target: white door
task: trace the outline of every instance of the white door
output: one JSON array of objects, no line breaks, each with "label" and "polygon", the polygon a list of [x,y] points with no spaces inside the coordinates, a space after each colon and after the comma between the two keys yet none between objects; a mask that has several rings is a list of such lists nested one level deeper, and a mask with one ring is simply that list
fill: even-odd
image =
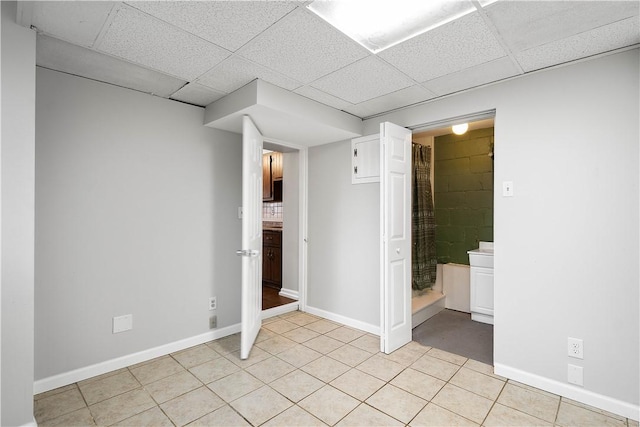
[{"label": "white door", "polygon": [[242,249],[237,252],[242,258],[241,321],[241,359],[247,359],[261,326],[262,295],[262,162],[263,138],[249,116],[243,116],[243,154],[242,175],[243,183],[242,206],[243,210],[242,221]]},{"label": "white door", "polygon": [[384,121],[380,126],[381,172],[381,232],[382,236],[381,251],[381,351],[388,354],[411,341],[412,337],[411,302],[411,211],[411,189],[412,161],[411,130]]}]

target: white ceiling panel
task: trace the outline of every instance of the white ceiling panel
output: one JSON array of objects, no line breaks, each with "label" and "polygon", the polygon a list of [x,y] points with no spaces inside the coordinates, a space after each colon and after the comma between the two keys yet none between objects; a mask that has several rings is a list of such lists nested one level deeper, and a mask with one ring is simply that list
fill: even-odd
[{"label": "white ceiling panel", "polygon": [[222,93],[231,94],[259,81],[335,109],[349,112],[348,116],[367,117],[522,74],[640,45],[640,0],[589,0],[473,1],[478,10],[374,55],[307,9],[308,0],[160,1],[81,1],[19,1],[17,7],[17,22],[28,29],[32,25],[38,28],[37,63],[44,67],[196,105],[208,104]]},{"label": "white ceiling panel", "polygon": [[138,63],[187,80],[193,80],[229,56],[229,52],[199,38],[129,7],[121,7],[104,37],[97,47],[100,51]]},{"label": "white ceiling panel", "polygon": [[150,70],[134,64],[47,36],[39,35],[36,44],[36,64],[39,66],[91,79],[164,97],[168,97],[186,83],[182,80]]},{"label": "white ceiling panel", "polygon": [[294,92],[313,100],[340,110],[343,110],[352,105],[348,102],[342,99],[333,96],[314,88],[310,86],[302,86],[294,91]]},{"label": "white ceiling panel", "polygon": [[36,26],[39,31],[81,46],[91,47],[99,34],[110,12],[114,6],[114,2],[82,2],[47,1],[41,2],[34,8],[30,24]]},{"label": "white ceiling panel", "polygon": [[314,82],[311,86],[354,104],[360,103],[407,87],[416,83],[391,66],[374,56],[369,56],[330,74]]},{"label": "white ceiling panel", "polygon": [[423,83],[424,87],[441,96],[470,88],[479,86],[514,76],[520,73],[509,57],[504,57],[493,61],[485,63],[454,73],[445,75]]},{"label": "white ceiling panel", "polygon": [[289,90],[293,90],[301,86],[299,82],[281,75],[278,73],[244,59],[236,56],[232,56],[225,60],[214,68],[199,78],[197,82],[214,89],[230,93],[257,78],[268,82]]},{"label": "white ceiling panel", "polygon": [[615,49],[640,43],[640,21],[635,17],[630,18],[564,39],[527,50],[516,54],[516,58],[525,71],[531,71],[609,51]]},{"label": "white ceiling panel", "polygon": [[195,1],[191,2],[173,1],[135,1],[128,4],[229,50],[235,51],[291,11],[297,6],[297,2],[283,1]]},{"label": "white ceiling panel", "polygon": [[226,95],[225,93],[216,91],[207,87],[194,83],[189,83],[172,94],[170,98],[184,102],[204,107]]},{"label": "white ceiling panel", "polygon": [[513,52],[517,52],[573,36],[598,27],[638,15],[640,2],[636,1],[615,2],[611,1],[499,1],[486,8],[486,12],[500,34]]},{"label": "white ceiling panel", "polygon": [[491,31],[477,13],[473,13],[428,32],[381,52],[378,55],[417,81],[423,82],[468,68],[506,56],[505,52]]},{"label": "white ceiling panel", "polygon": [[429,100],[437,96],[423,87],[416,85],[373,99],[364,102],[354,106],[345,109],[345,111],[357,116],[363,118],[389,111],[409,105]]},{"label": "white ceiling panel", "polygon": [[347,65],[368,55],[366,49],[362,47],[320,19],[302,9],[298,9],[264,32],[238,51],[241,56],[279,72],[301,82],[306,84]]}]

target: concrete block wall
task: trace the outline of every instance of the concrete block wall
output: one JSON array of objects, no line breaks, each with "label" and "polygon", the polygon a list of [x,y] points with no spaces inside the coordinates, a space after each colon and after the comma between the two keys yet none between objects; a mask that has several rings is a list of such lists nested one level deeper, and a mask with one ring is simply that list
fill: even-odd
[{"label": "concrete block wall", "polygon": [[450,263],[469,264],[467,251],[478,247],[478,241],[493,241],[493,160],[489,155],[493,150],[493,128],[486,128],[467,132],[463,135],[444,135],[435,138],[434,163],[434,201],[436,217],[436,242],[438,263]]}]

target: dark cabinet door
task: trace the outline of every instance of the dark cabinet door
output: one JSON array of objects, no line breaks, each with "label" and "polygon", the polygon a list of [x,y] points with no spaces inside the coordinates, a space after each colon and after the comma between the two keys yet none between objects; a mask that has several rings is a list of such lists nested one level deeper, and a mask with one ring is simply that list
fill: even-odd
[{"label": "dark cabinet door", "polygon": [[271,152],[272,160],[272,179],[275,180],[282,179],[283,175],[283,154],[279,152]]},{"label": "dark cabinet door", "polygon": [[263,201],[268,201],[273,200],[272,169],[272,163],[270,154],[264,154],[263,157]]},{"label": "dark cabinet door", "polygon": [[281,247],[281,231],[265,230],[263,233],[263,284],[269,286],[280,289],[282,285],[282,270]]}]

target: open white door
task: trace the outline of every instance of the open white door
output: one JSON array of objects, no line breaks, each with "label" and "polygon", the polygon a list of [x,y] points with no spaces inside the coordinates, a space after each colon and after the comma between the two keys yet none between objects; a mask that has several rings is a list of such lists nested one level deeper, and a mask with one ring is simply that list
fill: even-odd
[{"label": "open white door", "polygon": [[247,116],[243,116],[243,158],[242,173],[243,185],[242,206],[243,210],[242,221],[242,249],[237,252],[242,258],[241,333],[241,349],[240,356],[242,360],[248,357],[261,326],[262,296],[262,162],[263,138],[251,119]]},{"label": "open white door", "polygon": [[381,174],[381,232],[382,236],[381,249],[381,351],[388,354],[411,341],[412,337],[411,302],[411,210],[411,169],[412,163],[411,130],[387,122],[380,124]]}]

